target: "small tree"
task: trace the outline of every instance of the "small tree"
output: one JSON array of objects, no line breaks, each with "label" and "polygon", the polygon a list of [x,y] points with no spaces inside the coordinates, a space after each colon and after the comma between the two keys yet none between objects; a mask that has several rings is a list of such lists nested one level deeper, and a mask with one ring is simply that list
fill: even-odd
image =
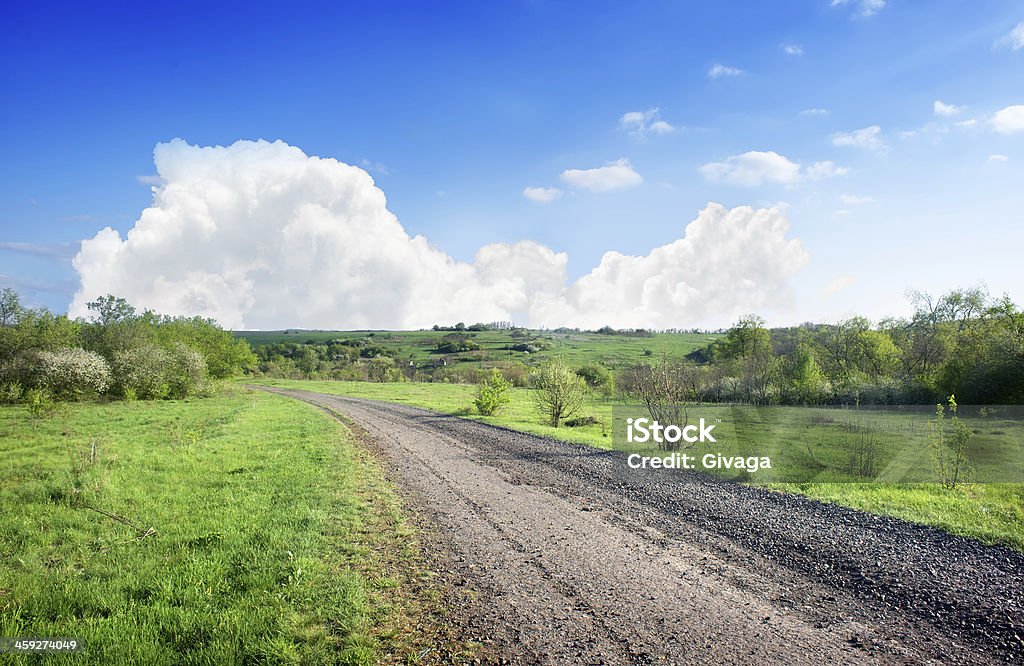
[{"label": "small tree", "polygon": [[510,401],[509,393],[511,385],[497,368],[493,368],[485,382],[477,390],[474,404],[481,415],[488,416],[494,415],[499,409]]},{"label": "small tree", "polygon": [[973,472],[967,456],[967,448],[972,434],[969,428],[961,422],[957,414],[957,405],[954,395],[950,395],[945,406],[939,402],[936,407],[936,416],[931,425],[931,437],[929,443],[935,470],[938,474],[943,485],[949,489],[955,489],[959,483],[967,482]]},{"label": "small tree", "polygon": [[543,364],[534,377],[534,386],[533,399],[538,410],[550,425],[557,428],[564,419],[574,416],[583,409],[587,389],[585,381],[566,365],[563,361],[556,359]]}]

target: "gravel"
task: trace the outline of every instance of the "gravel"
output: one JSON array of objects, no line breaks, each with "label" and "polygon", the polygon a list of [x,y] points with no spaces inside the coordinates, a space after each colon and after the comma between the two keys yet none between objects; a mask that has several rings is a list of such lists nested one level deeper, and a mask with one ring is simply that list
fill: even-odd
[{"label": "gravel", "polygon": [[910,523],[716,479],[695,472],[627,471],[624,454],[564,443],[407,406],[297,391],[273,390],[343,414],[367,431],[425,529],[426,541],[444,581],[461,592],[450,616],[466,639],[481,642],[484,662],[575,664],[732,663],[1024,663],[1024,554]]}]

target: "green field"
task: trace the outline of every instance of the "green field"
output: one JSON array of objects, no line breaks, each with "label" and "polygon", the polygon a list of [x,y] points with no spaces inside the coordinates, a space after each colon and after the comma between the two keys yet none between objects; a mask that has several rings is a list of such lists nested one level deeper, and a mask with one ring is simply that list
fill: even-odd
[{"label": "green field", "polygon": [[56,663],[94,664],[261,663],[378,663],[386,655],[413,654],[431,639],[422,626],[413,629],[422,609],[407,587],[420,575],[413,531],[403,520],[400,504],[374,458],[356,443],[346,427],[308,404],[259,392],[235,389],[216,398],[180,401],[67,404],[48,416],[32,416],[24,406],[0,406],[0,507],[0,636],[74,637],[84,642],[85,652],[52,659]]},{"label": "green field", "polygon": [[[578,366],[590,363],[600,363],[611,369],[622,368],[637,364],[644,359],[665,354],[675,357],[681,357],[707,345],[720,336],[714,334],[678,333],[657,333],[650,337],[637,337],[591,333],[559,333],[547,331],[531,331],[535,338],[551,347],[532,354],[512,350],[511,346],[524,340],[512,337],[510,331],[493,331],[465,332],[482,347],[479,351],[454,354],[456,361],[478,365],[506,361],[534,363],[557,355],[571,365]],[[235,335],[247,339],[253,346],[282,343],[305,344],[322,344],[332,340],[367,339],[393,352],[400,359],[408,359],[421,364],[438,357],[432,351],[435,345],[451,332],[445,331],[238,331]]]},{"label": "green field", "polygon": [[[775,490],[797,493],[867,511],[938,527],[958,535],[972,536],[988,543],[1005,543],[1024,550],[1024,483],[972,483],[948,489],[933,481],[930,459],[923,445],[930,418],[928,409],[913,414],[892,410],[857,411],[822,408],[701,405],[693,409],[693,415],[722,420],[722,430],[741,434],[740,442],[722,446],[723,453],[746,455],[753,442],[760,455],[770,455],[793,482],[773,482],[771,475],[748,476],[731,471],[724,474],[742,481],[758,481]],[[264,379],[261,384],[397,402],[450,413],[517,430],[607,449],[613,447],[612,414],[617,402],[591,399],[586,414],[596,416],[599,423],[577,428],[543,426],[526,389],[513,389],[511,402],[496,417],[477,416],[471,406],[476,387],[470,385],[431,383],[320,382]],[[1024,422],[1001,418],[981,423],[965,419],[975,429],[971,451],[978,478],[1024,479]],[[877,469],[871,482],[847,471],[851,443],[868,430],[877,443]]]}]

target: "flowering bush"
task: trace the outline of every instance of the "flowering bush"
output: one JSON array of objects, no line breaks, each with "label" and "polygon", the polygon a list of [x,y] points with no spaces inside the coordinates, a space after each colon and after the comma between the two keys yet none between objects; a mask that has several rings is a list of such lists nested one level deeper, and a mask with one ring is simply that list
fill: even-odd
[{"label": "flowering bush", "polygon": [[207,365],[202,354],[178,342],[169,350],[152,345],[115,352],[113,365],[117,393],[123,397],[143,400],[168,398],[179,399],[196,394],[204,385],[207,374]]},{"label": "flowering bush", "polygon": [[146,346],[114,352],[113,371],[117,393],[123,397],[132,395],[142,400],[167,398],[170,390],[166,375],[166,370],[170,363],[170,355],[162,348],[155,346]]},{"label": "flowering bush", "polygon": [[38,353],[38,384],[59,400],[78,400],[84,398],[93,397],[106,391],[111,383],[111,373],[108,364],[99,354],[79,348],[68,348],[55,351],[42,351]]},{"label": "flowering bush", "polygon": [[169,353],[170,364],[167,369],[167,378],[170,398],[184,398],[199,392],[205,383],[207,371],[207,363],[202,354],[180,343],[176,343]]}]

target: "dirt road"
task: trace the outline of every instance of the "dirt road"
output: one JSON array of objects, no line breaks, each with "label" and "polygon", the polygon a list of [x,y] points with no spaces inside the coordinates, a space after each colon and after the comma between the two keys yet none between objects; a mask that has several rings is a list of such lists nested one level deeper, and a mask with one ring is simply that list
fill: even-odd
[{"label": "dirt road", "polygon": [[1024,556],[1007,548],[986,546],[923,527],[693,474],[666,481],[663,472],[625,475],[623,455],[535,437],[406,406],[295,391],[274,390],[344,414],[374,437],[394,478],[429,528],[431,548],[448,581],[466,590],[468,602],[454,612],[463,634],[485,643],[484,660],[557,664],[764,663],[1023,663],[1024,654]]}]

